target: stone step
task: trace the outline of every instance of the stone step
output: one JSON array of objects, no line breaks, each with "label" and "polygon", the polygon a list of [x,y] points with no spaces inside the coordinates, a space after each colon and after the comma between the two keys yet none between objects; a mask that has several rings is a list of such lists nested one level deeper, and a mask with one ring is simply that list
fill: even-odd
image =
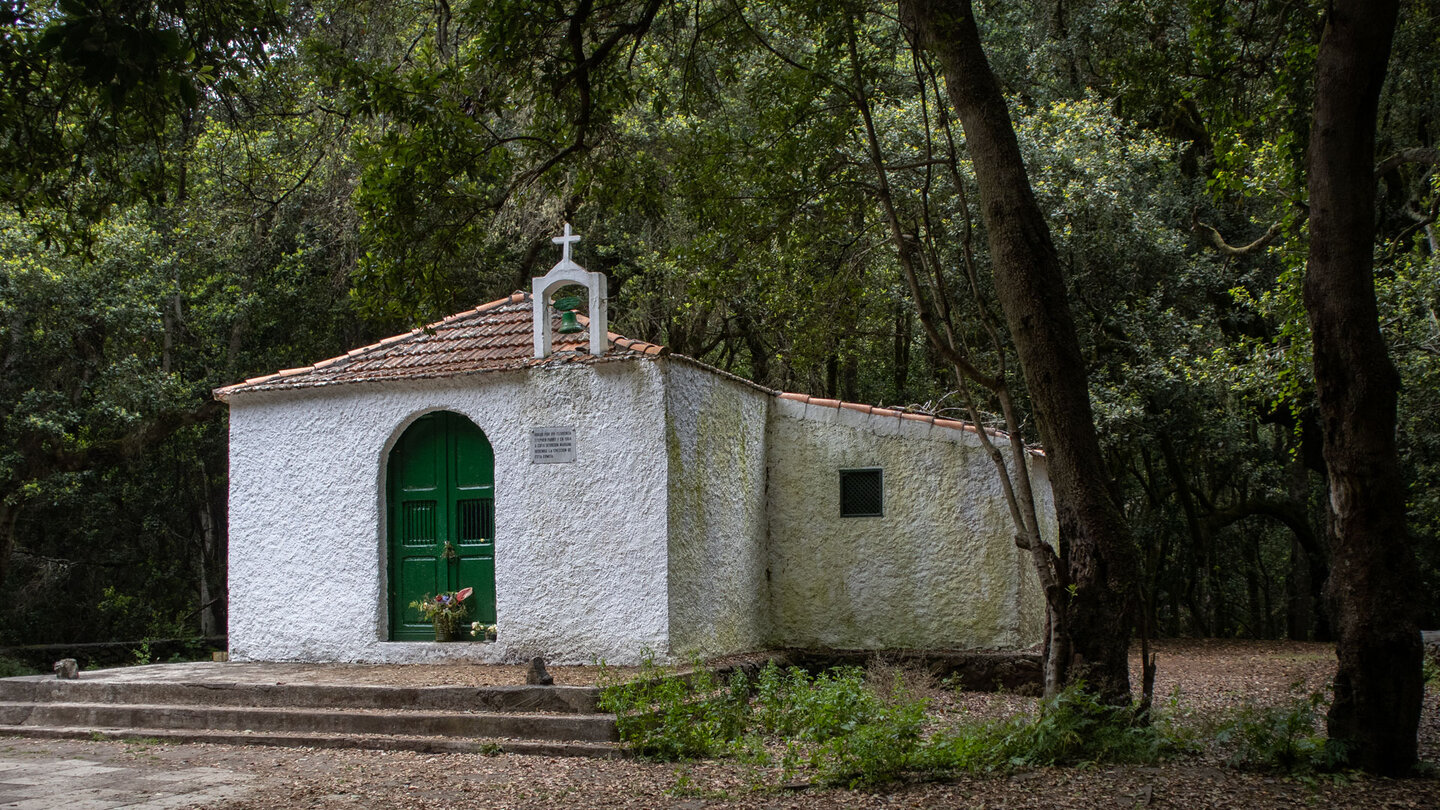
[{"label": "stone step", "polygon": [[556,714],[591,714],[597,712],[598,688],[585,686],[505,686],[483,687],[444,686],[406,687],[370,685],[250,683],[88,680],[63,680],[40,676],[0,679],[0,702],[45,702],[212,706],[283,707],[458,711],[478,711],[500,713],[538,712]]},{"label": "stone step", "polygon": [[613,715],[549,714],[376,709],[339,710],[302,707],[259,707],[104,703],[26,702],[4,701],[0,703],[0,726],[27,726],[81,728],[205,730],[265,733],[316,733],[485,738],[498,737],[552,741],[612,742],[618,739]]},{"label": "stone step", "polygon": [[298,733],[260,733],[202,729],[140,728],[98,728],[20,725],[0,725],[0,736],[46,739],[66,739],[144,741],[155,740],[168,743],[200,743],[336,749],[362,749],[412,751],[422,753],[451,754],[455,753],[488,755],[513,754],[558,757],[618,758],[625,755],[617,743],[605,742],[524,740],[509,738],[466,738],[389,735]]}]

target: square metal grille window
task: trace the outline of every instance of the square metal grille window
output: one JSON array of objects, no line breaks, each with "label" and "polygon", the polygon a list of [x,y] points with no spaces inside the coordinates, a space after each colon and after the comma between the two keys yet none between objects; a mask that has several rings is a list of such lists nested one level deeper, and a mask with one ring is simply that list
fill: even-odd
[{"label": "square metal grille window", "polygon": [[470,499],[457,501],[459,524],[458,539],[463,542],[473,542],[490,540],[494,538],[493,525],[493,499]]},{"label": "square metal grille window", "polygon": [[883,516],[883,474],[880,468],[840,470],[840,491],[841,517],[862,517]]}]

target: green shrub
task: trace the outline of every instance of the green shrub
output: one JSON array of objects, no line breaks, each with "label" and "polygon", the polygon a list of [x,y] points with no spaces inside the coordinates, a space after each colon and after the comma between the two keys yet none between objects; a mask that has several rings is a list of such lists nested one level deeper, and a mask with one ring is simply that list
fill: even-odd
[{"label": "green shrub", "polygon": [[895,780],[908,772],[924,768],[925,759],[920,756],[922,748],[921,737],[929,701],[911,698],[897,683],[883,705],[878,705],[861,721],[828,738],[816,753],[814,761],[820,781],[831,784],[843,784],[849,787],[871,787]]},{"label": "green shrub", "polygon": [[915,755],[916,769],[930,774],[951,773],[985,773],[1009,768],[1010,762],[1001,723],[972,723],[932,736]]},{"label": "green shrub", "polygon": [[738,753],[753,761],[765,760],[764,739],[777,739],[819,744],[839,740],[834,745],[813,751],[807,758],[812,764],[833,759],[837,764],[827,771],[838,780],[872,783],[868,762],[881,760],[877,746],[888,736],[903,740],[912,749],[924,716],[924,702],[884,700],[865,685],[864,671],[854,667],[836,668],[812,677],[797,667],[782,668],[771,662],[753,681],[738,673],[725,685],[697,662],[690,676],[678,676],[646,660],[637,676],[627,682],[605,682],[600,707],[616,714],[620,738],[640,755],[671,761]]},{"label": "green shrub", "polygon": [[1017,768],[1106,762],[1152,763],[1185,746],[1180,734],[1157,711],[1155,723],[1138,722],[1134,708],[1103,705],[1079,683],[1042,704],[1036,713],[1007,720],[967,724],[926,738],[924,733],[929,703],[906,688],[903,673],[896,673],[888,687],[866,683],[864,670],[852,667],[835,668],[813,676],[796,667],[767,666],[752,680],[738,674],[725,685],[697,663],[692,676],[678,676],[647,661],[638,676],[627,682],[607,682],[602,692],[601,707],[616,714],[621,739],[640,755],[672,761],[732,754],[755,764],[770,760],[765,746],[783,746],[782,773],[787,780],[807,768],[818,782],[868,788],[911,774],[926,776],[1001,771]]},{"label": "green shrub", "polygon": [[1308,695],[1296,694],[1285,704],[1264,707],[1248,704],[1234,711],[1232,717],[1221,725],[1215,739],[1223,745],[1233,746],[1226,763],[1244,769],[1302,774],[1337,770],[1345,759],[1342,746],[1328,739],[1316,729],[1326,701],[1323,692],[1313,692]]},{"label": "green shrub", "polygon": [[622,740],[640,755],[668,761],[710,757],[729,752],[738,742],[744,729],[748,705],[748,686],[739,678],[733,688],[724,688],[710,671],[697,664],[692,675],[684,678],[662,668],[648,658],[642,665],[640,675],[627,682],[608,681],[601,692],[599,707],[616,715],[617,728]]},{"label": "green shrub", "polygon": [[1140,722],[1133,707],[1104,705],[1082,682],[1067,688],[1044,702],[1033,721],[1014,723],[1007,741],[1012,760],[1027,766],[1049,766],[1100,762],[1113,763],[1148,763],[1156,761],[1175,747],[1175,741],[1160,722]]},{"label": "green shrub", "polygon": [[1080,682],[1043,701],[1036,713],[999,721],[968,724],[934,736],[919,757],[925,769],[933,771],[986,772],[1018,768],[1101,763],[1153,763],[1186,747],[1185,737],[1158,712],[1152,713],[1150,722],[1141,721],[1133,707],[1105,705]]},{"label": "green shrub", "polygon": [[879,698],[866,687],[864,671],[856,667],[842,667],[824,671],[813,678],[797,666],[783,669],[771,662],[761,672],[755,685],[755,723],[767,735],[817,742],[822,742],[850,732],[875,718],[882,707]]}]

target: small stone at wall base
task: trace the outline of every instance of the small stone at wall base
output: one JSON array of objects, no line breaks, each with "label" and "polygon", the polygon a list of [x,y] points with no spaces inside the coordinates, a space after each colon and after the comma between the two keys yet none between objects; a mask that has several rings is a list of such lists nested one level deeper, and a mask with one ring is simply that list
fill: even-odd
[{"label": "small stone at wall base", "polygon": [[553,678],[546,669],[543,657],[538,656],[531,659],[528,671],[526,677],[526,683],[532,685],[553,685]]},{"label": "small stone at wall base", "polygon": [[73,658],[66,658],[55,662],[53,668],[58,679],[75,680],[79,678],[79,670],[77,660]]}]

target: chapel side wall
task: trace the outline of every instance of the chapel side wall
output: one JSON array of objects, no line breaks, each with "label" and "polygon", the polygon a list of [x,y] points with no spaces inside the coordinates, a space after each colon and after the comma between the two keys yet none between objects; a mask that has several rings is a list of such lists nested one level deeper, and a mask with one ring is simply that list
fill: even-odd
[{"label": "chapel side wall", "polygon": [[697,654],[710,656],[762,648],[768,636],[766,524],[765,503],[766,427],[771,395],[752,386],[677,359],[665,360],[666,384],[665,443],[668,464],[671,656],[682,658]]},{"label": "chapel side wall", "polygon": [[[1017,648],[1040,642],[1044,613],[1030,558],[1013,545],[1014,531],[997,476],[977,437],[968,431],[918,421],[778,398],[773,404],[768,432],[770,569],[773,642],[779,646],[855,649],[908,648]],[[883,468],[884,516],[840,518],[840,469]],[[1048,481],[1036,475],[1036,486],[1048,500]]]},{"label": "chapel side wall", "polygon": [[[1019,573],[1021,604],[1034,607],[1020,612],[1020,633],[1022,638],[1038,643],[1044,639],[1045,627],[1045,598],[1031,553],[1023,552],[1020,559]],[[1058,548],[1058,519],[1055,511],[1053,493],[1048,473],[1048,462],[1044,456],[1032,455],[1030,459],[1031,478],[1037,518],[1042,536],[1054,547]]]},{"label": "chapel side wall", "polygon": [[[481,662],[519,662],[540,654],[553,663],[638,663],[646,650],[663,650],[668,643],[665,486],[664,471],[663,385],[655,362],[635,361],[564,366],[450,379],[237,395],[231,402],[230,641],[232,660],[403,663],[460,659]],[[420,414],[445,409],[464,415],[484,431],[495,454],[497,643],[385,642],[388,627],[386,529],[382,510],[386,459],[397,437]],[[530,464],[529,429],[570,425],[576,432],[577,462],[566,464]]]}]

